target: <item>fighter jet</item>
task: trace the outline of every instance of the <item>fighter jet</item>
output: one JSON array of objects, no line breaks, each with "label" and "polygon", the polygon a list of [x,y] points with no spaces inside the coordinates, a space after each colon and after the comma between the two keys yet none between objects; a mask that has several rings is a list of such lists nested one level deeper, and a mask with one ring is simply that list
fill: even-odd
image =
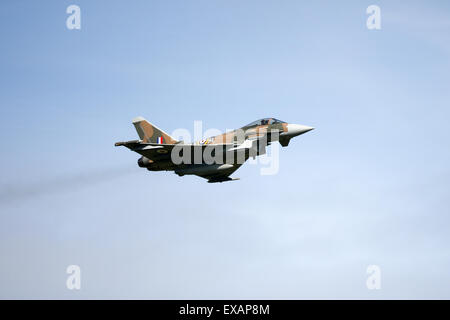
[{"label": "fighter jet", "polygon": [[288,123],[274,118],[265,118],[250,123],[238,129],[192,143],[186,143],[178,141],[140,116],[132,120],[140,139],[123,142],[116,142],[114,146],[124,146],[142,156],[138,160],[138,166],[153,171],[174,171],[178,176],[195,175],[207,179],[211,183],[230,181],[239,179],[229,177],[250,157],[255,157],[266,153],[266,146],[277,140],[283,147],[287,147],[291,139],[314,129],[308,126]]}]

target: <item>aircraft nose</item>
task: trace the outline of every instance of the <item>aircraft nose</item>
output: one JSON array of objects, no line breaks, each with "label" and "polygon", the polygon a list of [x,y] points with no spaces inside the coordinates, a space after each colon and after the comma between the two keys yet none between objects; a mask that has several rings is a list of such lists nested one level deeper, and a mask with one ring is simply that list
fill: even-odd
[{"label": "aircraft nose", "polygon": [[287,127],[288,131],[287,134],[293,137],[293,136],[297,136],[305,133],[314,129],[313,127],[305,126],[306,125],[292,124],[288,124]]}]

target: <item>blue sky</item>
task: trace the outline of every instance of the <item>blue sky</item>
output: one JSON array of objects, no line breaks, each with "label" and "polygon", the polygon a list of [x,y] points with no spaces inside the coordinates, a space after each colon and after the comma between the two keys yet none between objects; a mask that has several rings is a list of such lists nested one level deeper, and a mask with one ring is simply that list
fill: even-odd
[{"label": "blue sky", "polygon": [[[134,298],[169,299],[198,298],[337,299],[450,298],[449,178],[450,24],[450,4],[445,1],[313,1],[191,1],[3,1],[0,5],[0,87],[1,176],[0,189],[0,298]],[[234,174],[240,181],[212,185],[197,177],[181,177],[165,172],[150,173],[136,166],[137,154],[113,146],[115,141],[136,139],[131,119],[139,114],[169,133],[178,128],[193,129],[193,121],[202,120],[204,128],[232,129],[266,116],[316,127],[281,150],[279,174],[261,177],[259,166],[246,164]],[[73,291],[66,289],[66,266],[74,264],[82,267],[82,289]],[[366,8],[373,3],[381,7],[382,30],[366,29]],[[73,3],[81,7],[81,30],[66,29],[66,8]],[[381,267],[381,290],[366,289],[366,267],[374,264]]]}]

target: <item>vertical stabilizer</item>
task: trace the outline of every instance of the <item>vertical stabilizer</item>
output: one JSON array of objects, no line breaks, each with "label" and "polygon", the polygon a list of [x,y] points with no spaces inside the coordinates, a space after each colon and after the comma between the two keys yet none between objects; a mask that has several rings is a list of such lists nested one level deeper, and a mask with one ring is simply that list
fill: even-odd
[{"label": "vertical stabilizer", "polygon": [[133,123],[140,138],[143,142],[147,143],[170,144],[174,144],[178,142],[168,134],[163,131],[150,123],[142,117],[137,117],[133,119]]}]

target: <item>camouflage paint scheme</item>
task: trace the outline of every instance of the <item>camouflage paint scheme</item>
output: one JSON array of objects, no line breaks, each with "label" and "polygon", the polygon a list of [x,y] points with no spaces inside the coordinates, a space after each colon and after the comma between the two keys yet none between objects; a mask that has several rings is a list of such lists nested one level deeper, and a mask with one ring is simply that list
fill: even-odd
[{"label": "camouflage paint scheme", "polygon": [[[133,122],[140,139],[126,142],[117,142],[114,146],[124,146],[142,155],[138,161],[138,165],[151,171],[173,171],[180,176],[187,174],[193,174],[208,179],[208,182],[220,182],[238,180],[228,177],[235,171],[251,156],[254,157],[265,153],[265,147],[273,141],[278,141],[284,147],[288,145],[291,138],[309,131],[314,128],[292,124],[272,118],[266,118],[255,121],[241,128],[203,140],[192,143],[184,143],[175,139],[143,118],[138,116]],[[206,162],[203,156],[207,150],[213,158],[213,162]],[[181,163],[175,161],[177,155],[185,157]]]}]

